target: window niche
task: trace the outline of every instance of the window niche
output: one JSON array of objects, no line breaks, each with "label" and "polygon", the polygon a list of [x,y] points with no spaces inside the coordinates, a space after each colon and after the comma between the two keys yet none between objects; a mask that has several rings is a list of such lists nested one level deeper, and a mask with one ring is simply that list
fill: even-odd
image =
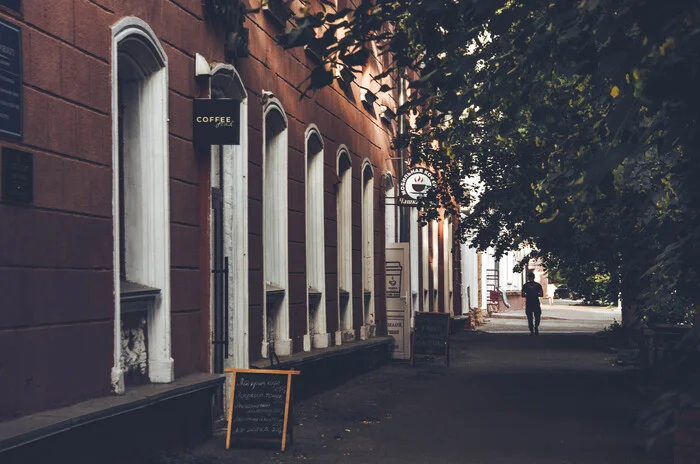
[{"label": "window niche", "polygon": [[443,261],[444,265],[443,278],[444,307],[444,311],[452,314],[454,310],[453,305],[453,264],[454,266],[452,247],[453,243],[452,232],[452,226],[451,219],[447,219],[443,221],[443,232],[442,236],[443,242]]},{"label": "window niche", "polygon": [[337,220],[338,280],[338,291],[339,329],[336,335],[336,345],[355,341],[355,335],[353,323],[352,285],[352,167],[350,155],[346,148],[342,147],[338,152],[337,163],[337,174],[339,181],[336,194]]},{"label": "window niche", "polygon": [[117,79],[112,89],[113,125],[114,264],[115,310],[115,364],[112,370],[112,384],[115,393],[123,393],[127,384],[172,382],[174,375],[174,363],[170,355],[170,262],[168,126],[168,104],[167,57],[151,28],[138,18],[129,17],[118,22],[112,29],[112,73]]},{"label": "window niche", "polygon": [[432,294],[431,307],[433,312],[440,312],[439,303],[439,287],[440,283],[439,266],[439,243],[438,230],[440,223],[436,220],[431,221],[431,263],[432,285]]},{"label": "window niche", "polygon": [[307,352],[312,348],[325,348],[330,346],[330,336],[327,331],[325,295],[325,262],[324,258],[325,248],[324,225],[324,185],[323,172],[324,166],[323,141],[317,128],[313,125],[307,130],[306,139],[306,219],[307,296],[307,312],[308,330],[304,340],[304,348]]},{"label": "window niche", "polygon": [[267,358],[273,353],[279,356],[292,355],[292,341],[289,335],[289,315],[288,236],[288,127],[285,113],[278,101],[272,97],[266,104],[264,115],[263,135],[264,141],[263,154],[263,269],[265,285],[265,335],[262,348],[262,356]]},{"label": "window niche", "polygon": [[421,226],[420,229],[421,276],[422,297],[421,301],[422,305],[422,312],[430,312],[430,271],[429,273],[430,265],[430,256],[429,252],[430,250],[429,231],[430,227],[429,223]]},{"label": "window niche", "polygon": [[[223,191],[223,247],[224,255],[230,257],[228,279],[229,289],[228,306],[229,341],[230,349],[228,358],[224,358],[224,368],[244,368],[249,366],[249,312],[249,245],[248,241],[249,223],[248,202],[249,198],[248,179],[248,130],[241,130],[240,145],[212,146],[212,187],[218,186]],[[211,69],[211,98],[228,98],[240,101],[239,115],[241,128],[248,128],[248,96],[241,78],[235,68],[231,64],[218,63]]]},{"label": "window niche", "polygon": [[362,172],[362,283],[363,293],[362,297],[363,309],[363,324],[360,335],[361,339],[367,339],[376,336],[376,326],[374,300],[375,296],[374,293],[374,175],[372,167],[368,160],[364,162]]}]

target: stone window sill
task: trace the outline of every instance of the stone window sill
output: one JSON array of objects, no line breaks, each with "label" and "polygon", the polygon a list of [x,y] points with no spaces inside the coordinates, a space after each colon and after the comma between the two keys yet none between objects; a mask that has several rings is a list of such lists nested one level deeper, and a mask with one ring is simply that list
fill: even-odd
[{"label": "stone window sill", "polygon": [[121,312],[127,312],[148,311],[151,307],[157,296],[161,293],[160,289],[147,286],[133,282],[122,280],[120,286],[120,290]]}]

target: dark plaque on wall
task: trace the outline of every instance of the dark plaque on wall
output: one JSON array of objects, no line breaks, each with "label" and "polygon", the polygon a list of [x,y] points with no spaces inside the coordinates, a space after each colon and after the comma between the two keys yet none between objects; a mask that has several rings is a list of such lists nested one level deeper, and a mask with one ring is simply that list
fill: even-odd
[{"label": "dark plaque on wall", "polygon": [[21,7],[21,0],[0,0],[0,5],[7,7],[16,11],[19,11]]},{"label": "dark plaque on wall", "polygon": [[32,153],[15,150],[10,148],[4,147],[2,153],[2,200],[8,202],[23,203],[27,204],[33,202],[33,158]]},{"label": "dark plaque on wall", "polygon": [[440,357],[445,357],[446,364],[449,365],[449,343],[450,321],[450,313],[428,312],[415,312],[414,326],[411,355],[411,364],[415,364],[415,358],[422,357],[427,357],[431,358]]},{"label": "dark plaque on wall", "polygon": [[300,371],[241,369],[225,369],[233,374],[226,447],[263,447],[280,448],[283,452],[287,445],[291,443],[291,427],[289,423],[292,380],[292,375],[298,375]]},{"label": "dark plaque on wall", "polygon": [[193,107],[193,136],[195,145],[201,146],[214,145],[236,145],[240,144],[240,101],[232,99],[195,99]]},{"label": "dark plaque on wall", "polygon": [[13,24],[0,20],[0,136],[6,136],[17,138],[22,138],[22,71],[21,38],[20,29]]}]

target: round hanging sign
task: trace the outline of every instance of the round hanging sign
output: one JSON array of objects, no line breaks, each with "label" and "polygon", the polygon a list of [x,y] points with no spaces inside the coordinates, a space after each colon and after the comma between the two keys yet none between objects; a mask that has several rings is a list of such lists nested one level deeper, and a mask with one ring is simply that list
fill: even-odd
[{"label": "round hanging sign", "polygon": [[398,202],[399,206],[418,206],[418,201],[428,193],[435,185],[435,178],[433,173],[428,169],[421,167],[416,167],[407,171],[402,178],[400,185],[400,192]]}]

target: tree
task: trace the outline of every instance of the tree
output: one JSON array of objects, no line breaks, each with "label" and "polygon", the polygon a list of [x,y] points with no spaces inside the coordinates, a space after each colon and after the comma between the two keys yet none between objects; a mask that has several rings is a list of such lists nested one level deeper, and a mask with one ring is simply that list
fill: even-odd
[{"label": "tree", "polygon": [[[415,116],[410,130],[395,141],[397,147],[409,149],[413,163],[428,163],[439,175],[439,184],[422,213],[430,219],[442,205],[448,215],[456,213],[453,199],[470,210],[460,225],[463,238],[482,250],[493,247],[499,255],[526,242],[536,244],[536,256],[574,263],[595,263],[597,270],[621,281],[624,324],[638,327],[642,309],[669,296],[679,294],[696,302],[700,292],[698,273],[700,222],[695,204],[700,200],[694,181],[700,173],[698,115],[700,93],[693,87],[698,68],[700,9],[695,1],[663,2],[647,0],[584,0],[577,2],[494,0],[403,0],[385,1],[363,0],[354,8],[336,12],[329,7],[297,17],[297,26],[279,39],[288,47],[307,45],[323,52],[323,62],[311,73],[308,90],[334,84],[333,65],[357,71],[368,60],[371,43],[393,58],[393,65],[376,79],[391,75],[408,79],[412,92],[398,114]],[[465,178],[479,178],[481,188],[478,199]]]}]

